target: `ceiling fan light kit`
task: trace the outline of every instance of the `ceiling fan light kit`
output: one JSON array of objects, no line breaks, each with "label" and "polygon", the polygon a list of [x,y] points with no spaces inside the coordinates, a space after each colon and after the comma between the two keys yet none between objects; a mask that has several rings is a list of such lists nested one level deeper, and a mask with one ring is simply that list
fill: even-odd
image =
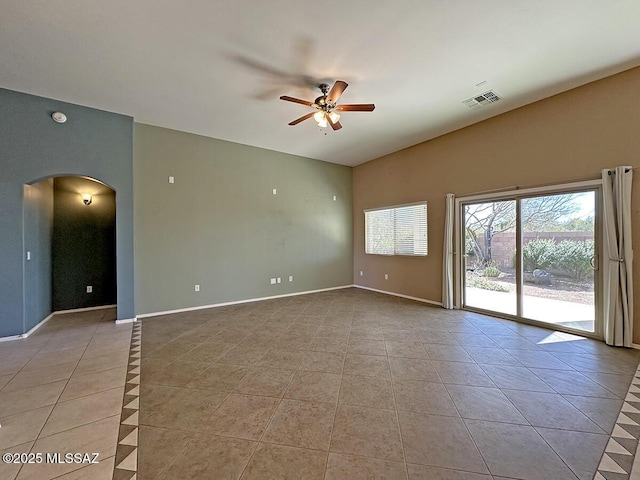
[{"label": "ceiling fan light kit", "polygon": [[336,112],[353,111],[360,111],[369,112],[375,109],[375,104],[345,104],[337,105],[337,101],[348,86],[349,85],[345,82],[338,79],[330,89],[328,84],[322,84],[318,85],[323,95],[318,97],[312,102],[287,96],[280,96],[281,100],[297,103],[317,109],[315,111],[303,116],[289,123],[290,127],[296,125],[312,117],[314,118],[320,128],[326,128],[329,124],[333,130],[340,130],[342,126],[339,121],[341,116]]}]

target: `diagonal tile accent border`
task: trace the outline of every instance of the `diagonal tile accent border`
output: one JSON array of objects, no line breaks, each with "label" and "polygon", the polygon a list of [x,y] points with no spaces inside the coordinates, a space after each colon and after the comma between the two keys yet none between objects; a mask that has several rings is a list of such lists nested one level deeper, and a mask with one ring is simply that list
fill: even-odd
[{"label": "diagonal tile accent border", "polygon": [[113,480],[135,480],[137,476],[138,430],[140,368],[141,334],[142,325],[140,321],[136,321],[133,326],[127,371],[127,378],[120,421],[120,425],[114,467]]},{"label": "diagonal tile accent border", "polygon": [[[617,419],[597,470],[594,480],[604,479],[609,480],[630,480],[634,463],[634,459],[640,439],[640,365],[638,365]],[[634,479],[640,473],[634,471]]]}]

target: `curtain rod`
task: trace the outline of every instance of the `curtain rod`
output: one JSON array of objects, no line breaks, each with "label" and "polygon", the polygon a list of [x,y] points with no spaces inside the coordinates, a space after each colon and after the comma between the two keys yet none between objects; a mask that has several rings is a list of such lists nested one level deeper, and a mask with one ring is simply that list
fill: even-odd
[{"label": "curtain rod", "polygon": [[516,185],[497,189],[493,189],[471,193],[455,195],[458,197],[467,197],[491,193],[496,193],[517,190],[552,186],[585,181],[597,180],[601,178],[601,175],[590,175],[592,176],[566,178],[563,180],[555,182],[533,185]]}]

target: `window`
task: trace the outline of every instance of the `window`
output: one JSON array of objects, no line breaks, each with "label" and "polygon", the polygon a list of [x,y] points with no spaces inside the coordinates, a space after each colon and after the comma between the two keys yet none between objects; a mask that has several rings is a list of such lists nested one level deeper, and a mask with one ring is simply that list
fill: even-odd
[{"label": "window", "polygon": [[417,204],[406,205],[397,207],[365,210],[365,252],[369,254],[390,255],[405,255],[426,256],[428,252],[427,245],[427,205],[425,201]]}]

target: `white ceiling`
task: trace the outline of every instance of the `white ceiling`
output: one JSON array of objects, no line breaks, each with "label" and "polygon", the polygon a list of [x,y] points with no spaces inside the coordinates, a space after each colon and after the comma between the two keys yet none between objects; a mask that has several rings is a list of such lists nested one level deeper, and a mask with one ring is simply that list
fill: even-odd
[{"label": "white ceiling", "polygon": [[[133,116],[136,121],[347,165],[356,165],[580,85],[640,65],[640,2],[636,0],[399,0],[384,2],[353,0],[312,2],[300,0],[0,0],[0,86]],[[374,113],[349,112],[342,114],[342,131],[320,130],[312,119],[292,128],[286,123],[308,112],[309,108],[277,99],[281,94],[312,100],[320,94],[311,84],[339,79],[350,83],[340,103],[376,103]],[[460,102],[493,88],[504,100],[472,111]]]}]

